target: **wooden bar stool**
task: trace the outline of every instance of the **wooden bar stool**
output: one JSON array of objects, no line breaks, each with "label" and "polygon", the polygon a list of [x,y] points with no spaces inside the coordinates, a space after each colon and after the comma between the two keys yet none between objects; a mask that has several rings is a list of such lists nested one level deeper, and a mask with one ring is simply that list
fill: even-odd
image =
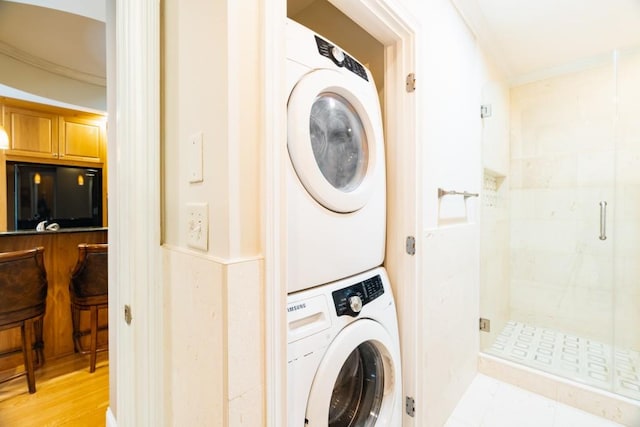
[{"label": "wooden bar stool", "polygon": [[[98,352],[108,351],[108,343],[98,348],[98,332],[108,329],[108,325],[99,325],[98,318],[99,310],[108,310],[108,244],[79,244],[78,249],[78,260],[72,272],[69,286],[73,329],[74,348],[76,352],[90,355],[90,373],[95,372],[96,356]],[[81,314],[84,310],[90,312],[90,328],[81,328]],[[81,339],[89,334],[89,348],[84,347]]]},{"label": "wooden bar stool", "polygon": [[[4,330],[19,327],[21,332],[21,348],[5,351],[0,356],[8,356],[19,352],[23,353],[25,371],[17,373],[0,381],[5,382],[26,374],[29,393],[36,393],[35,378],[35,368],[44,362],[42,330],[42,323],[46,308],[46,301],[48,285],[43,257],[44,247],[38,247],[34,249],[0,253],[0,330]],[[34,364],[33,351],[36,351],[36,364]]]}]

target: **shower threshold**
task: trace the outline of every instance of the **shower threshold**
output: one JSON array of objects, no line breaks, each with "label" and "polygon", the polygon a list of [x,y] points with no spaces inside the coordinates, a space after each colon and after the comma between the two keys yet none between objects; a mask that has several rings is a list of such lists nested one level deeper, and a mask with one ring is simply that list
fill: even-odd
[{"label": "shower threshold", "polygon": [[579,336],[526,324],[521,322],[509,321],[500,333],[491,347],[484,351],[488,354],[495,356],[595,387],[616,393],[640,401],[640,352],[628,349],[614,348],[610,345]]}]

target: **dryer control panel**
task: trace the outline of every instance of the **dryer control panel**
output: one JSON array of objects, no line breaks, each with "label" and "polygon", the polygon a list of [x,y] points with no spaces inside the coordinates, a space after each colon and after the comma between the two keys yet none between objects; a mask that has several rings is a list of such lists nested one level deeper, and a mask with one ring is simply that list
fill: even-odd
[{"label": "dryer control panel", "polygon": [[320,54],[332,60],[337,66],[345,68],[367,81],[368,79],[365,68],[360,63],[340,49],[340,48],[317,36],[315,36],[317,46]]},{"label": "dryer control panel", "polygon": [[357,317],[362,307],[384,294],[384,287],[380,275],[375,276],[345,288],[331,292],[333,299],[337,315],[340,316],[345,315]]}]

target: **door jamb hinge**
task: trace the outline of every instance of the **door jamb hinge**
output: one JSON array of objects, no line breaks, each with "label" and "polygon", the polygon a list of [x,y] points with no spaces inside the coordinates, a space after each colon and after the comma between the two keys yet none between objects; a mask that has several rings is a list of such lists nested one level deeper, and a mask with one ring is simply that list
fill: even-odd
[{"label": "door jamb hinge", "polygon": [[406,91],[409,93],[413,93],[416,89],[416,82],[415,73],[409,73],[406,77]]},{"label": "door jamb hinge", "polygon": [[479,320],[479,330],[482,331],[486,332],[490,332],[490,319],[481,317]]},{"label": "door jamb hinge", "polygon": [[491,104],[483,104],[480,109],[481,117],[482,118],[488,118],[492,116],[492,108]]},{"label": "door jamb hinge", "polygon": [[124,305],[124,318],[127,325],[130,325],[132,320],[132,318],[131,307],[128,305]]},{"label": "door jamb hinge", "polygon": [[415,255],[416,251],[416,244],[415,237],[413,236],[407,236],[406,239],[405,247],[406,249],[406,253],[410,255]]},{"label": "door jamb hinge", "polygon": [[407,415],[411,417],[415,417],[415,413],[416,409],[415,405],[415,401],[414,397],[406,396],[405,403],[405,407]]}]

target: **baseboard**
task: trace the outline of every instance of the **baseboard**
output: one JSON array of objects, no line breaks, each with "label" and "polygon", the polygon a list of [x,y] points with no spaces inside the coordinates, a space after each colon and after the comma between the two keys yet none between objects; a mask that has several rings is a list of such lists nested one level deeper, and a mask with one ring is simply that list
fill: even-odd
[{"label": "baseboard", "polygon": [[106,413],[106,427],[117,427],[116,419],[115,418],[112,412],[110,407],[108,407]]}]

